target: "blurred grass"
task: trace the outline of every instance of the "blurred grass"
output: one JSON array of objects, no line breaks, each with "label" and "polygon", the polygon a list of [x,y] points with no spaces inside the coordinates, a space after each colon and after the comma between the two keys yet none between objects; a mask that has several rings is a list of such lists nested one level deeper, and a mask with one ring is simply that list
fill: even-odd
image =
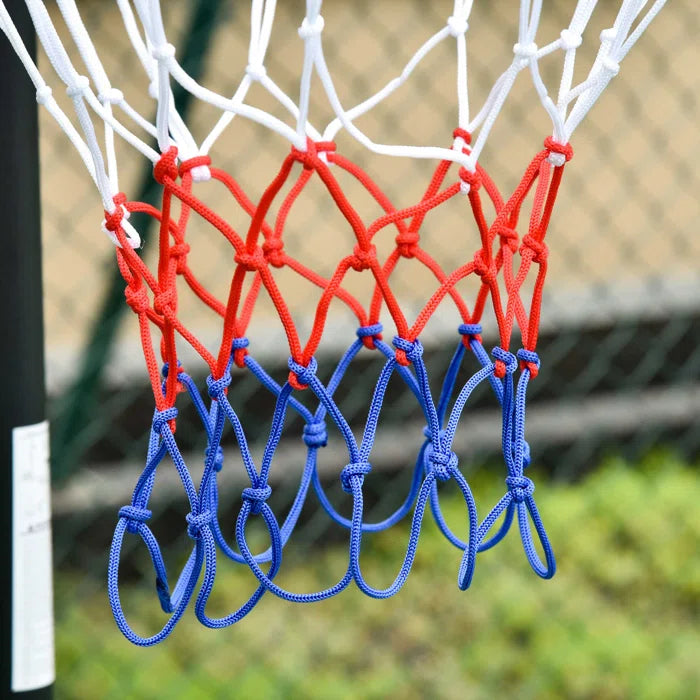
[{"label": "blurred grass", "polygon": [[[480,555],[472,588],[464,594],[455,586],[460,553],[447,544],[427,515],[413,574],[399,596],[387,601],[371,600],[353,588],[334,599],[309,606],[293,605],[267,595],[249,616],[232,628],[217,631],[201,628],[190,609],[169,640],[155,648],[138,650],[123,639],[113,623],[103,588],[90,594],[79,590],[80,574],[58,573],[56,582],[58,698],[491,698],[505,695],[520,698],[695,698],[700,691],[700,560],[697,555],[700,536],[698,471],[665,455],[655,455],[636,465],[613,459],[577,485],[544,485],[535,494],[558,558],[558,571],[553,581],[540,581],[528,568],[515,530],[495,550]],[[305,562],[294,561],[279,581],[297,591],[310,591],[330,584],[342,574],[348,553],[340,546],[321,551],[305,550]],[[406,540],[405,529],[367,539],[362,561],[368,581],[384,586],[394,579]],[[222,615],[242,603],[253,588],[250,575],[223,561],[209,613]],[[154,631],[163,623],[154,592],[146,583],[123,587],[127,612],[141,632]],[[451,523],[464,523],[463,503],[446,496],[445,510]],[[476,483],[481,512],[499,497],[498,490]]]}]

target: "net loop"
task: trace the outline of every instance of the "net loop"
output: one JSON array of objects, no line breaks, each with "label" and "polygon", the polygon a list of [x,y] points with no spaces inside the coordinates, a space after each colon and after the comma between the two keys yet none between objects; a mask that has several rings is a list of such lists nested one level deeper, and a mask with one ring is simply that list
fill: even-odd
[{"label": "net loop", "polygon": [[216,379],[210,374],[206,379],[209,396],[214,400],[221,401],[225,399],[227,390],[233,378],[229,372],[225,372],[222,377]]},{"label": "net loop", "polygon": [[245,359],[248,354],[249,341],[247,337],[238,337],[233,339],[232,344],[233,359],[235,364],[240,368],[245,368]]},{"label": "net loop", "polygon": [[476,192],[481,187],[482,181],[481,176],[477,170],[470,170],[465,167],[461,167],[458,172],[458,174],[460,181],[460,188],[463,194],[467,194],[471,192]]},{"label": "net loop", "polygon": [[458,331],[463,337],[463,345],[468,346],[471,341],[474,340],[480,343],[481,341],[481,335],[483,331],[481,324],[478,323],[460,324]]},{"label": "net loop", "polygon": [[174,287],[168,287],[167,289],[160,291],[154,295],[153,306],[155,312],[165,317],[172,316],[174,312],[172,307],[176,300],[176,291]]},{"label": "net loop", "polygon": [[124,290],[126,302],[133,311],[138,315],[145,313],[150,309],[150,300],[146,288],[141,282],[140,278],[135,278],[135,282],[127,285]]},{"label": "net loop", "polygon": [[313,421],[305,424],[303,431],[303,442],[310,448],[319,448],[327,445],[328,440],[327,427],[325,421],[321,420],[313,420]]},{"label": "net loop", "polygon": [[560,36],[561,45],[564,50],[567,51],[578,48],[582,43],[582,35],[573,31],[569,28],[566,28],[561,31]]},{"label": "net loop", "polygon": [[153,177],[160,185],[172,184],[178,179],[179,171],[177,165],[178,149],[174,146],[170,146],[160,157],[153,167]]},{"label": "net loop", "polygon": [[284,243],[281,237],[275,236],[268,239],[265,239],[262,245],[262,249],[265,260],[274,267],[280,268],[284,266],[286,262],[284,252]]},{"label": "net loop", "polygon": [[307,366],[300,364],[291,357],[288,360],[288,366],[290,371],[288,379],[289,384],[295,389],[300,390],[306,389],[315,377],[318,366],[315,358],[311,357]]},{"label": "net loop", "polygon": [[118,193],[112,198],[115,205],[115,208],[113,212],[104,211],[104,226],[109,232],[113,233],[117,231],[120,227],[123,219],[128,216],[128,212],[124,206],[127,202],[127,198],[125,194],[121,192]]},{"label": "net loop", "polygon": [[234,257],[234,261],[243,268],[246,272],[258,272],[266,267],[267,263],[263,249],[259,246],[256,246],[252,252],[246,250],[238,253]]},{"label": "net loop", "polygon": [[504,224],[500,224],[495,226],[493,230],[494,233],[499,236],[501,246],[507,246],[512,253],[514,253],[518,250],[519,238],[518,232],[513,228]]},{"label": "net loop", "polygon": [[[224,454],[223,449],[220,445],[215,448],[213,463],[213,468],[217,473],[221,471],[223,467],[224,459]],[[212,446],[205,448],[205,458],[206,460],[210,459],[212,451]]]},{"label": "net loop", "polygon": [[183,241],[182,242],[176,243],[170,247],[169,252],[170,257],[176,261],[176,274],[184,274],[187,270],[187,256],[191,250],[190,245]]},{"label": "net loop", "polygon": [[429,444],[426,450],[426,461],[429,468],[429,472],[434,474],[437,479],[444,482],[450,479],[457,469],[458,465],[458,457],[453,451],[444,451],[435,449],[432,444]]},{"label": "net loop", "polygon": [[242,492],[242,499],[250,503],[252,514],[256,515],[260,513],[263,505],[271,495],[272,491],[271,487],[267,484],[261,487],[251,487],[245,488]]},{"label": "net loop", "polygon": [[553,136],[547,136],[544,141],[544,147],[550,154],[549,158],[553,165],[561,166],[566,162],[570,161],[573,157],[573,148],[570,143],[563,144],[554,140]]},{"label": "net loop", "polygon": [[211,165],[211,158],[207,155],[201,155],[192,157],[181,162],[177,171],[182,178],[187,173],[192,172],[193,179],[197,182],[201,182],[211,179],[211,174],[209,168]]},{"label": "net loop", "polygon": [[382,340],[382,335],[383,327],[381,323],[376,323],[366,326],[361,326],[356,329],[356,334],[363,344],[367,349],[375,349],[376,347],[375,340]]},{"label": "net loop", "polygon": [[533,261],[539,264],[546,262],[548,255],[548,248],[545,242],[537,239],[536,237],[530,234],[526,234],[523,238],[521,248],[521,253],[525,253],[528,249],[531,253]]},{"label": "net loop", "polygon": [[448,17],[447,23],[451,36],[455,37],[455,38],[465,34],[468,30],[469,24],[466,16],[453,16]]},{"label": "net loop", "polygon": [[424,350],[422,345],[418,339],[410,341],[395,335],[392,342],[396,349],[396,360],[399,365],[406,366],[414,363],[422,357]]},{"label": "net loop", "polygon": [[510,476],[506,477],[505,482],[513,498],[516,503],[523,503],[525,500],[533,495],[535,488],[533,481],[527,477],[520,475],[522,476]]},{"label": "net loop", "polygon": [[396,236],[395,240],[398,252],[402,257],[410,259],[414,257],[418,250],[418,244],[420,240],[420,234],[416,231],[408,230],[402,232]]},{"label": "net loop", "polygon": [[464,141],[466,145],[470,145],[472,138],[471,133],[462,127],[458,127],[453,130],[453,138],[455,139],[460,138]]},{"label": "net loop", "polygon": [[479,249],[475,254],[473,259],[474,273],[480,277],[484,285],[490,286],[495,283],[498,272],[495,261],[491,260],[487,262],[485,259],[486,256],[483,249]]},{"label": "net loop", "polygon": [[202,536],[202,529],[209,526],[212,521],[214,516],[210,510],[205,510],[198,514],[190,513],[186,514],[186,520],[188,524],[187,531],[188,536],[194,540],[200,539]]},{"label": "net loop", "polygon": [[134,534],[138,532],[140,524],[148,521],[152,516],[152,511],[147,509],[132,505],[126,505],[119,509],[118,516],[126,521],[126,528],[129,533]]},{"label": "net loop", "polygon": [[360,272],[371,268],[373,263],[377,261],[376,254],[376,247],[373,245],[369,245],[368,249],[363,249],[359,244],[354,247],[352,255],[349,260],[350,265],[355,271]]},{"label": "net loop", "polygon": [[155,411],[152,423],[152,428],[153,432],[162,436],[167,429],[172,431],[172,424],[178,416],[178,410],[174,406],[160,411]]},{"label": "net loop", "polygon": [[372,468],[371,464],[367,461],[360,461],[350,463],[343,468],[340,475],[342,490],[352,495],[354,486],[361,487],[365,476],[371,472]]},{"label": "net loop", "polygon": [[319,13],[311,22],[308,17],[304,18],[301,25],[298,29],[298,35],[305,41],[321,34],[325,26],[325,20]]},{"label": "net loop", "polygon": [[518,364],[516,356],[499,346],[493,348],[492,353],[491,353],[495,360],[495,370],[494,372],[497,377],[502,379],[505,375],[514,373]]},{"label": "net loop", "polygon": [[532,378],[536,378],[538,374],[540,366],[540,360],[538,354],[533,351],[525,349],[520,349],[516,354],[518,359],[520,360],[520,364],[521,370],[528,369]]}]

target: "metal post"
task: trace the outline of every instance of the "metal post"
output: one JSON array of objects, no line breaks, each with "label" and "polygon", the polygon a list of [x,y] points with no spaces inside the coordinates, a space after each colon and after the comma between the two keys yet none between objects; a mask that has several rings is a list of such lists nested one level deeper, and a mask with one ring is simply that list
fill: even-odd
[{"label": "metal post", "polygon": [[[0,697],[44,700],[53,696],[54,661],[49,469],[48,462],[48,427],[45,421],[45,406],[37,108],[33,86],[4,36],[0,36],[0,151],[3,159],[0,168],[0,315],[2,386],[0,398]],[[31,54],[35,51],[34,31],[23,0],[3,0]]]}]

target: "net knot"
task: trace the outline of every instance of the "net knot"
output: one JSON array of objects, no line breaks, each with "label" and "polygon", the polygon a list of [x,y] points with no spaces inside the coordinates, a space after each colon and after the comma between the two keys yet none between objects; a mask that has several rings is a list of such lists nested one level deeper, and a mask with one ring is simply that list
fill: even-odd
[{"label": "net knot", "polygon": [[468,324],[461,324],[458,328],[458,332],[467,339],[467,341],[472,339],[479,340],[482,333],[483,332],[481,324],[475,323]]},{"label": "net knot", "polygon": [[556,141],[549,135],[544,141],[544,147],[549,153],[548,160],[554,165],[559,167],[573,158],[573,148],[569,143],[565,144]]},{"label": "net knot", "polygon": [[418,248],[418,244],[420,240],[420,236],[417,232],[411,231],[408,231],[398,234],[395,240],[399,254],[404,257],[409,259],[414,257]]},{"label": "net knot", "polygon": [[472,191],[476,192],[481,185],[481,177],[476,170],[472,171],[465,167],[461,167],[458,172],[458,175],[461,181],[460,186],[462,193],[467,194]]},{"label": "net knot", "polygon": [[90,87],[89,79],[83,75],[78,75],[73,84],[68,86],[66,90],[67,95],[72,99],[84,96]]},{"label": "net knot", "polygon": [[396,353],[396,359],[399,364],[403,366],[407,366],[420,358],[423,354],[423,347],[418,339],[411,341],[405,339],[398,336],[394,336],[392,343],[397,348]]},{"label": "net knot", "polygon": [[133,505],[126,505],[119,509],[118,517],[126,520],[126,528],[129,533],[134,534],[138,532],[138,527],[140,523],[144,523],[152,517],[152,511],[145,508],[138,507]]},{"label": "net knot", "polygon": [[172,310],[171,307],[176,298],[175,288],[171,287],[154,295],[153,307],[156,312],[157,313],[164,316],[169,314]]},{"label": "net knot", "polygon": [[124,96],[122,91],[114,87],[110,87],[103,92],[100,92],[97,96],[98,100],[103,104],[108,104],[113,105],[122,103],[124,100]]},{"label": "net knot", "polygon": [[456,454],[451,451],[447,452],[443,451],[434,451],[430,449],[427,455],[427,460],[431,471],[439,481],[448,481],[458,466],[458,459]]},{"label": "net knot", "polygon": [[495,281],[497,276],[497,269],[494,261],[486,262],[483,249],[479,249],[475,254],[473,260],[474,268],[474,272],[482,279],[482,283],[489,285]]},{"label": "net knot", "polygon": [[212,521],[213,516],[210,510],[205,510],[196,515],[192,513],[186,514],[186,520],[188,524],[187,531],[188,536],[195,540],[199,539],[201,536],[201,529],[206,526]]},{"label": "net knot", "polygon": [[284,249],[284,243],[281,237],[276,236],[263,241],[262,247],[263,255],[268,262],[275,267],[279,268],[284,266],[285,262],[285,257],[283,253]]},{"label": "net knot", "polygon": [[327,445],[328,438],[326,426],[325,422],[321,420],[315,420],[305,425],[303,431],[303,439],[307,447],[314,448],[322,447]]},{"label": "net knot", "polygon": [[303,366],[290,357],[288,361],[288,366],[290,371],[288,381],[293,388],[300,390],[306,389],[315,376],[317,369],[317,363],[316,359],[312,357],[309,361],[307,366]]},{"label": "net knot", "polygon": [[516,43],[513,47],[513,53],[525,63],[529,62],[537,54],[538,48],[537,43],[531,42],[526,44]]},{"label": "net knot", "polygon": [[175,181],[178,176],[178,168],[176,164],[178,152],[176,146],[171,146],[168,150],[161,154],[160,158],[155,164],[153,170],[153,177],[159,184],[164,185],[166,180]]},{"label": "net knot", "polygon": [[260,513],[263,505],[271,495],[272,491],[271,487],[266,484],[264,486],[255,488],[251,487],[245,488],[242,492],[242,499],[250,503],[251,507],[251,512],[256,515]]},{"label": "net knot", "polygon": [[209,168],[211,165],[211,158],[207,155],[198,155],[181,162],[178,169],[180,177],[184,176],[186,173],[191,172],[195,182],[202,182],[207,181],[212,177]]},{"label": "net knot", "polygon": [[179,274],[183,274],[187,268],[187,256],[192,248],[185,242],[180,242],[171,246],[169,250],[169,255],[176,260],[176,272]]},{"label": "net knot", "polygon": [[517,357],[520,361],[521,370],[527,368],[529,371],[532,378],[536,378],[538,374],[540,366],[540,360],[538,355],[536,352],[524,349],[517,350]]},{"label": "net knot", "polygon": [[245,73],[249,76],[251,80],[259,82],[263,80],[267,75],[267,71],[265,67],[262,63],[258,63],[254,64],[251,63],[246,66]]},{"label": "net knot", "polygon": [[340,475],[340,479],[342,488],[346,493],[353,494],[353,483],[357,483],[361,486],[366,475],[371,472],[372,466],[368,461],[350,463],[344,467]]},{"label": "net knot", "polygon": [[36,100],[39,105],[44,106],[52,97],[52,90],[50,86],[45,84],[36,89]]},{"label": "net knot", "polygon": [[135,285],[130,284],[125,287],[124,293],[126,302],[134,312],[134,313],[139,314],[145,313],[150,307],[149,297],[145,287],[139,282]]},{"label": "net knot", "polygon": [[154,433],[161,434],[164,427],[166,426],[171,427],[169,424],[177,418],[178,412],[177,408],[171,406],[170,408],[155,412],[152,422],[152,429]]},{"label": "net knot", "polygon": [[457,37],[466,33],[469,27],[468,21],[465,16],[453,16],[448,17],[447,24],[450,33],[453,37]]},{"label": "net knot", "polygon": [[511,353],[498,346],[492,349],[492,355],[495,360],[495,375],[499,378],[503,378],[506,374],[512,374],[516,370],[518,363],[516,357]]},{"label": "net knot", "polygon": [[383,327],[381,323],[376,323],[366,326],[361,326],[356,330],[356,334],[363,343],[366,348],[371,349],[375,349],[375,340],[381,340],[382,336]]},{"label": "net knot", "polygon": [[507,246],[514,254],[518,249],[519,236],[516,230],[511,227],[504,225],[500,225],[496,227],[495,233],[499,236],[500,240],[501,246]]},{"label": "net knot", "polygon": [[244,269],[249,272],[256,272],[264,268],[266,264],[265,256],[262,248],[257,245],[251,253],[245,250],[236,254],[234,257],[234,261]]},{"label": "net knot", "polygon": [[[213,467],[216,473],[222,470],[224,459],[224,454],[223,450],[221,446],[216,446],[213,462]],[[205,450],[205,458],[208,460],[212,452],[212,447],[207,447]]]},{"label": "net knot", "polygon": [[245,337],[238,337],[233,339],[232,344],[233,357],[236,365],[241,368],[245,367],[245,358],[248,354],[247,349],[249,345],[249,340]]},{"label": "net knot", "polygon": [[539,240],[530,234],[526,234],[523,238],[521,249],[521,254],[528,250],[532,251],[532,261],[542,264],[546,261],[548,254],[548,249],[544,241]]},{"label": "net knot", "polygon": [[353,255],[350,259],[350,265],[354,270],[359,272],[371,268],[373,262],[376,261],[376,247],[371,244],[367,250],[362,249],[359,245],[356,245],[353,250]]},{"label": "net knot", "polygon": [[318,14],[311,22],[308,17],[304,18],[301,25],[298,29],[299,36],[304,40],[306,40],[321,34],[325,26],[325,22],[322,15]]},{"label": "net knot", "polygon": [[224,397],[227,389],[231,382],[232,378],[230,373],[226,372],[218,379],[214,379],[213,375],[209,375],[206,380],[209,396],[213,399],[220,400]]},{"label": "net knot", "polygon": [[508,476],[505,480],[513,499],[517,503],[523,503],[527,498],[531,497],[535,489],[534,483],[528,477],[522,476]]},{"label": "net knot", "polygon": [[568,28],[564,28],[560,34],[561,46],[566,51],[577,48],[582,44],[582,38],[581,34],[575,32]]},{"label": "net knot", "polygon": [[155,46],[151,47],[151,54],[153,58],[157,61],[161,61],[168,60],[174,57],[176,52],[175,46],[168,42]]},{"label": "net knot", "polygon": [[463,128],[458,127],[453,130],[453,139],[461,138],[467,145],[471,145],[471,136],[470,132]]}]

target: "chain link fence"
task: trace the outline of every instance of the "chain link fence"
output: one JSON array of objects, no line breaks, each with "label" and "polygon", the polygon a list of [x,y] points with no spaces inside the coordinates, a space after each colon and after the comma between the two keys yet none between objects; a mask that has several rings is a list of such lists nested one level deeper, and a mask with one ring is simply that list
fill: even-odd
[{"label": "chain link fence", "polygon": [[[543,368],[532,388],[528,435],[537,468],[561,479],[576,479],[609,451],[635,456],[663,444],[694,458],[700,444],[700,238],[694,228],[700,217],[700,151],[697,55],[700,6],[691,0],[678,0],[664,10],[624,63],[623,70],[573,138],[575,156],[566,174],[548,237],[551,253],[540,353]],[[144,460],[153,399],[140,356],[137,325],[126,305],[111,246],[99,231],[100,204],[77,156],[49,118],[42,112],[41,135],[47,359],[53,450],[56,565],[102,576],[116,510],[126,502]],[[353,104],[397,75],[420,42],[445,23],[451,2],[330,0],[324,3],[326,55],[343,104]],[[168,0],[166,16],[183,65],[211,89],[228,92],[246,65],[248,12],[241,2]],[[359,125],[377,141],[449,144],[456,117],[453,45],[440,47],[393,98],[363,118]],[[408,482],[423,428],[415,403],[403,402],[397,389],[385,414],[374,453],[376,474],[367,480],[370,502],[381,515],[397,505]],[[511,189],[548,132],[548,121],[526,80],[515,86],[482,159],[505,192]],[[258,126],[237,118],[218,143],[214,163],[234,175],[255,202],[276,171],[288,147]],[[469,77],[473,95],[483,98],[510,58],[517,17],[512,2],[477,3],[470,29]],[[332,270],[336,243],[350,240],[337,212],[320,188],[312,189],[289,218],[286,248],[324,274]],[[94,0],[80,4],[96,45],[110,45],[102,58],[113,81],[145,114],[153,111],[142,70],[121,31],[116,3]],[[429,176],[430,163],[374,157],[341,133],[338,149],[370,172],[399,206],[416,201]],[[468,475],[499,456],[501,421],[486,393],[477,396],[455,445]],[[280,2],[266,69],[289,95],[296,93],[303,50],[295,30],[303,13],[301,2]],[[233,268],[232,254],[219,239],[192,221],[192,266],[214,293],[224,296]],[[237,372],[232,389],[255,453],[260,455],[271,420],[273,400],[251,376]],[[476,230],[465,230],[461,207],[436,210],[425,233],[426,246],[440,263],[449,261],[456,236],[471,236],[466,251],[476,249]],[[258,357],[278,379],[285,376],[284,339],[268,307],[262,310],[249,334]],[[353,428],[362,428],[379,364],[369,359],[358,364],[357,380],[340,390],[339,402]],[[445,318],[426,328],[426,363],[438,378],[448,365],[458,321]],[[125,149],[119,153],[123,189],[133,200],[157,198],[148,165]],[[286,438],[280,449],[279,481],[272,499],[286,504],[303,461],[302,440]],[[410,315],[429,295],[426,280],[408,266],[398,266],[395,290]],[[165,476],[153,495],[178,534],[183,528],[176,483]],[[177,435],[184,454],[200,455],[206,446],[195,415],[182,412]],[[546,2],[540,35],[554,38],[567,23],[570,2]],[[203,134],[217,114],[176,94],[196,134]],[[216,339],[216,321],[185,305],[182,314],[200,336]],[[290,279],[280,283],[298,319],[312,293]],[[310,508],[303,516],[305,539],[330,538],[325,520]],[[238,227],[246,221],[213,186],[205,200]],[[347,338],[321,346],[320,375],[332,369]],[[321,460],[338,495],[336,449],[332,441]],[[236,512],[240,483],[223,483],[222,509]],[[320,88],[312,91],[311,118],[331,115]],[[613,9],[603,2],[597,13],[598,30],[610,25]],[[556,87],[556,65],[543,64],[544,78]],[[275,110],[264,95],[252,92],[251,102]],[[143,253],[151,260],[156,247],[151,230]],[[350,200],[361,200],[360,190],[348,184]],[[187,368],[200,381],[205,369]],[[300,435],[301,422],[288,432]]]}]

